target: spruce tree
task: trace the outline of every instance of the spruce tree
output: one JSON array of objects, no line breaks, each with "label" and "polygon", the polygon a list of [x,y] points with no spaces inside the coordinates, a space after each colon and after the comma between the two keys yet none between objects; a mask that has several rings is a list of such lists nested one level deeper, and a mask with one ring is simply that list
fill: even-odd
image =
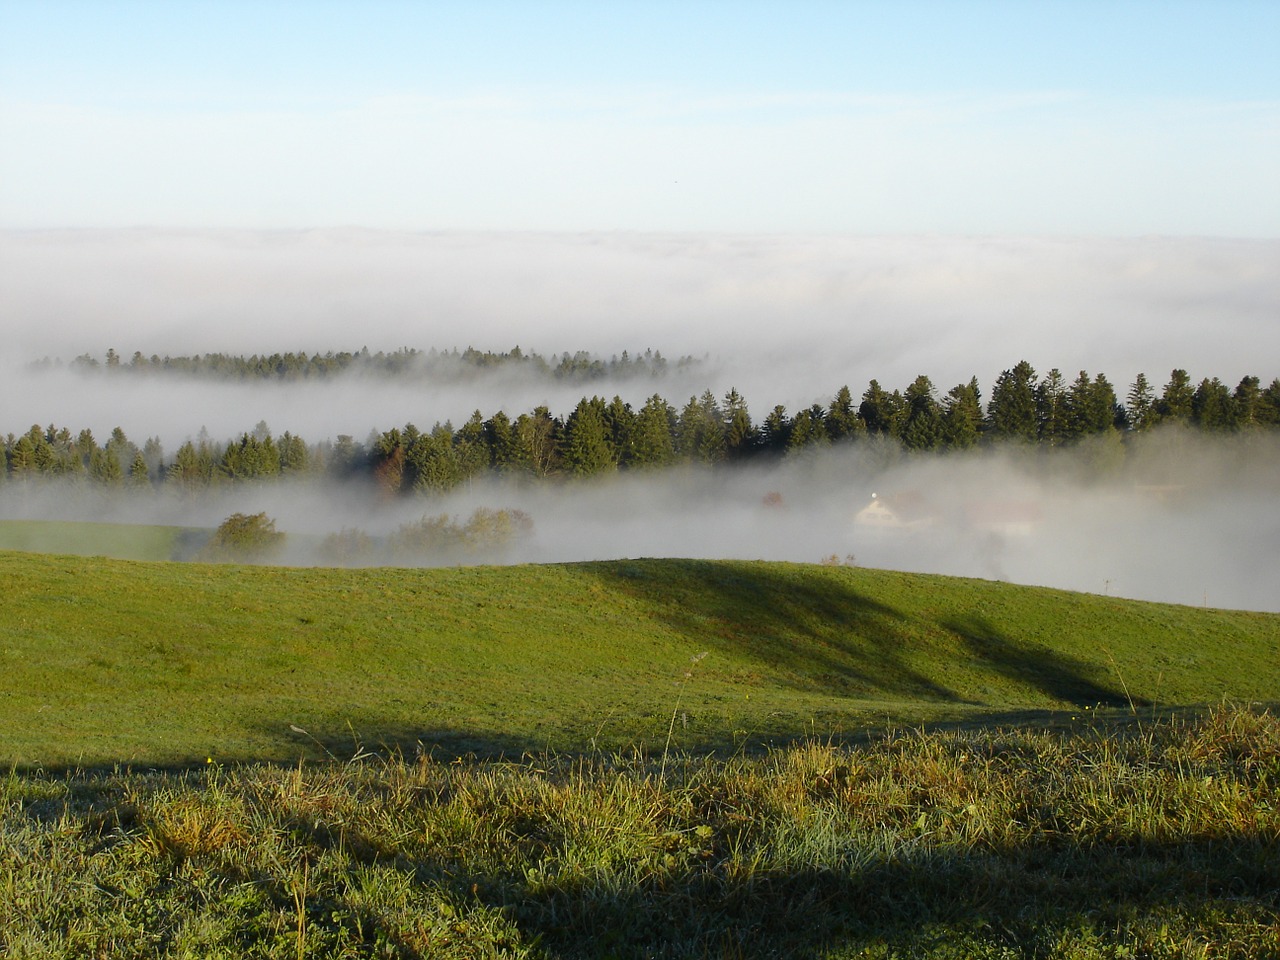
[{"label": "spruce tree", "polygon": [[927,376],[919,375],[908,388],[904,395],[906,413],[900,433],[900,438],[907,449],[921,451],[933,450],[940,445],[942,438],[942,416],[941,409],[935,397],[932,382]]},{"label": "spruce tree", "polygon": [[616,462],[609,442],[605,419],[605,405],[602,398],[593,396],[590,400],[583,398],[565,423],[562,457],[565,469],[574,476],[589,476],[612,469]]},{"label": "spruce tree", "polygon": [[1154,394],[1145,374],[1140,372],[1137,376],[1126,397],[1126,407],[1127,421],[1131,429],[1141,432],[1148,430],[1156,420]]},{"label": "spruce tree", "polygon": [[1036,372],[1025,359],[1011,369],[1003,371],[994,385],[987,415],[990,433],[994,438],[1027,442],[1035,442],[1038,430],[1036,399]]}]

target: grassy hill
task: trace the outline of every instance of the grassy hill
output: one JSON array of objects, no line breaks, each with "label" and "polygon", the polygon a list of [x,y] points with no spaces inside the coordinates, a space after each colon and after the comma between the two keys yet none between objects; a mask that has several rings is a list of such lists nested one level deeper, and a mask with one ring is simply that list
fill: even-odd
[{"label": "grassy hill", "polygon": [[642,748],[729,749],[810,735],[850,736],[872,724],[1048,720],[1069,725],[1089,718],[1221,701],[1280,701],[1280,616],[1160,605],[989,582],[851,568],[755,562],[651,560],[486,568],[336,570],[174,564],[0,553],[5,596],[0,652],[0,762],[15,764],[183,763],[351,755],[361,746],[393,745],[445,755]]}]

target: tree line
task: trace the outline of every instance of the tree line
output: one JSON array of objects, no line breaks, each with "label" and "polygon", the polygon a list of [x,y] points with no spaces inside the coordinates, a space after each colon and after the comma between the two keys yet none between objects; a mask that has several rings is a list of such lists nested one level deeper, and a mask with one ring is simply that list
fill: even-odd
[{"label": "tree line", "polygon": [[[689,355],[672,362],[653,349],[633,355],[625,351],[606,360],[584,351],[566,352],[548,357],[516,347],[509,351],[482,351],[469,346],[465,350],[425,351],[407,347],[389,352],[370,352],[366,347],[354,352],[308,353],[304,351],[245,356],[217,353],[180,356],[134,353],[129,361],[110,348],[102,361],[87,353],[76,357],[69,366],[80,373],[101,372],[116,375],[175,375],[211,379],[292,381],[322,379],[350,373],[409,379],[461,378],[497,369],[516,370],[536,376],[571,381],[663,376],[673,369],[687,369],[701,362]],[[31,365],[35,370],[61,366],[60,362],[45,358]]]},{"label": "tree line", "polygon": [[5,437],[0,479],[11,481],[40,477],[64,477],[110,486],[197,491],[222,484],[292,477],[367,478],[385,495],[442,493],[479,477],[586,477],[615,471],[657,469],[679,464],[731,464],[782,456],[824,445],[876,440],[896,444],[909,451],[950,451],[1003,442],[1057,448],[1102,435],[1119,441],[1167,423],[1208,432],[1233,432],[1280,428],[1280,378],[1264,388],[1257,376],[1245,376],[1233,390],[1214,377],[1194,384],[1184,369],[1175,369],[1160,392],[1140,373],[1121,402],[1107,377],[1082,371],[1070,382],[1055,368],[1041,378],[1025,360],[999,374],[985,407],[975,377],[940,395],[927,376],[919,376],[904,389],[887,391],[874,379],[857,401],[845,385],[829,401],[790,413],[778,404],[757,423],[736,388],[717,398],[709,389],[678,408],[656,393],[637,408],[618,397],[584,396],[569,414],[556,417],[545,405],[512,418],[501,410],[487,418],[478,410],[458,428],[445,421],[423,431],[412,424],[374,432],[362,443],[347,435],[312,444],[289,432],[274,437],[265,422],[227,442],[214,441],[203,431],[167,458],[157,437],[136,445],[118,426],[102,444],[87,430],[33,426],[25,433]]}]

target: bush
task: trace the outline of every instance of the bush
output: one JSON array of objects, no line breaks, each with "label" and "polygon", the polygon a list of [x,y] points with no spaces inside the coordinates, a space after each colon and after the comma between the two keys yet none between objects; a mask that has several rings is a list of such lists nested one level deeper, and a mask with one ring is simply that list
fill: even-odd
[{"label": "bush", "polygon": [[465,555],[491,557],[498,555],[515,542],[532,534],[533,522],[529,515],[518,509],[503,508],[495,510],[482,507],[476,509],[464,524],[446,514],[425,516],[418,521],[401,526],[389,539],[388,543],[393,556],[403,559],[456,559]]},{"label": "bush", "polygon": [[238,561],[251,562],[268,560],[279,554],[284,545],[285,534],[275,530],[275,521],[262,512],[251,515],[236,513],[225,519],[215,532],[212,538],[198,554],[196,559],[212,561]]}]

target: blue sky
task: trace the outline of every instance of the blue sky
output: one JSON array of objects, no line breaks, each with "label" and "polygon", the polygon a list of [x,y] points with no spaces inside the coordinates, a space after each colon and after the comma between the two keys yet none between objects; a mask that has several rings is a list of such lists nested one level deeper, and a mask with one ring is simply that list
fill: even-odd
[{"label": "blue sky", "polygon": [[47,2],[0,0],[0,227],[306,227],[344,225],[417,230],[574,230],[1280,236],[1280,8],[1278,2],[526,3],[466,2]]}]

